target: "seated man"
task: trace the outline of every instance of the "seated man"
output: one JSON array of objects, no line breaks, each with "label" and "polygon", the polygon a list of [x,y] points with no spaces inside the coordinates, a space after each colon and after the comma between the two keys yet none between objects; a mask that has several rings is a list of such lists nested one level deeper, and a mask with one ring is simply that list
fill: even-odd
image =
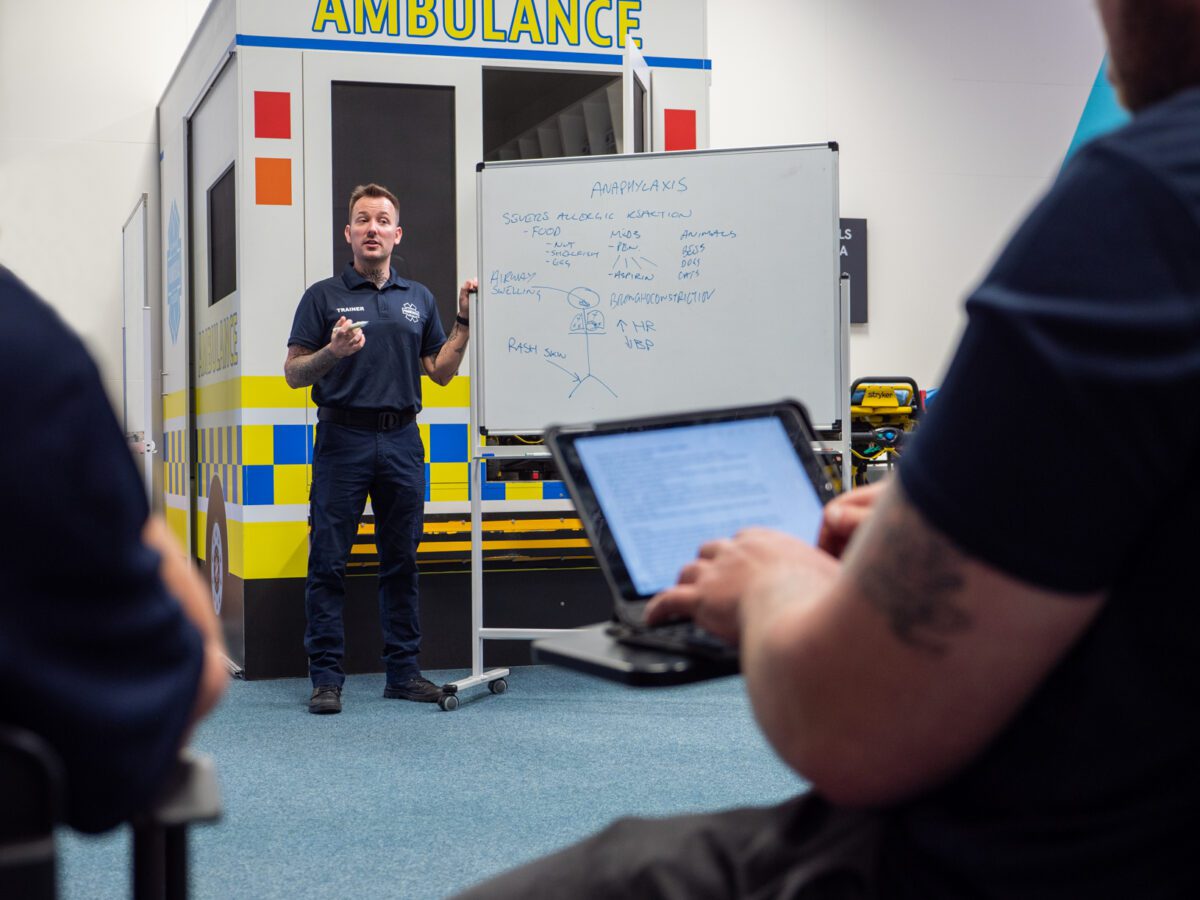
[{"label": "seated man", "polygon": [[4,435],[0,442],[0,502],[9,523],[0,550],[0,678],[6,694],[0,721],[35,731],[54,747],[66,767],[67,823],[85,832],[106,830],[153,802],[193,724],[215,705],[227,681],[220,630],[205,586],[160,519],[150,517],[143,487],[93,363],[79,339],[12,274],[0,266],[0,315],[10,325],[0,333],[0,382],[6,385]]},{"label": "seated man", "polygon": [[746,684],[758,721],[775,749],[818,793],[780,806],[663,821],[628,820],[581,844],[478,887],[474,896],[664,897],[1143,898],[1200,896],[1200,871],[1194,860],[1200,803],[1200,616],[1191,569],[1200,483],[1177,472],[1200,438],[1197,416],[1178,414],[1180,400],[1200,394],[1200,0],[1100,0],[1114,77],[1134,122],[1080,151],[968,301],[969,325],[936,402],[891,482],[848,495],[828,507],[821,550],[761,528],[708,544],[647,613],[653,621],[682,614],[740,646]]}]

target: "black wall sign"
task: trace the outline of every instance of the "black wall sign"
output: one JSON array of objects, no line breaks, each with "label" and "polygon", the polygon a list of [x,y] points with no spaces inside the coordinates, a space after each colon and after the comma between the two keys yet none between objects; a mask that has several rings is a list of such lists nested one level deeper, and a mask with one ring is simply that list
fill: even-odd
[{"label": "black wall sign", "polygon": [[841,218],[840,223],[840,270],[843,276],[849,276],[851,305],[850,312],[850,324],[865,324],[868,320],[867,219]]}]

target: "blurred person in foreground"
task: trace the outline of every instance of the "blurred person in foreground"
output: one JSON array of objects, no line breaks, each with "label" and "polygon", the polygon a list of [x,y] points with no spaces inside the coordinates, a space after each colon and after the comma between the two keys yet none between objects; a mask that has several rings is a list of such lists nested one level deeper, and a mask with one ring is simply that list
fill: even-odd
[{"label": "blurred person in foreground", "polygon": [[194,724],[214,707],[227,683],[223,640],[207,589],[160,517],[151,516],[141,481],[94,364],[78,337],[12,273],[0,266],[0,314],[10,325],[0,335],[0,381],[8,387],[0,452],[0,504],[9,522],[0,550],[0,682],[6,691],[0,721],[36,732],[52,746],[65,764],[67,824],[88,833],[109,829],[154,802]]},{"label": "blurred person in foreground", "polygon": [[747,689],[759,724],[781,758],[812,783],[813,792],[777,806],[663,820],[625,819],[585,842],[477,887],[469,896],[915,898],[1179,898],[1200,896],[1200,871],[1195,864],[1200,804],[1200,609],[1192,570],[1200,481],[1182,476],[1181,466],[1200,440],[1200,420],[1184,408],[1200,391],[1200,0],[1099,0],[1115,83],[1134,120],[1082,149],[1016,233],[967,304],[969,323],[937,400],[891,481],[846,495],[828,507],[820,550],[764,528],[709,543],[647,612],[652,622],[685,615],[740,647]]}]

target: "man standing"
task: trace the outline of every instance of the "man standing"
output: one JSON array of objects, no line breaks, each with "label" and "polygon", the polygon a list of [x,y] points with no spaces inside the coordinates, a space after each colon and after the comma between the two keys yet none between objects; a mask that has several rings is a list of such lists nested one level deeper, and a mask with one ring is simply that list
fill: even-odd
[{"label": "man standing", "polygon": [[[1200,0],[1098,0],[1111,52],[1110,72],[1134,121],[1079,151],[967,301],[969,323],[937,399],[893,479],[830,504],[821,551],[777,532],[755,529],[708,544],[646,612],[651,623],[683,615],[740,647],[746,685],[759,725],[782,758],[811,782],[818,794],[778,806],[659,821],[628,819],[589,841],[479,887],[471,896],[669,897],[1072,898],[1188,898],[1200,896],[1196,861],[1200,742],[1200,612],[1193,568],[1200,480],[1182,475],[1179,464],[1200,442],[1198,417],[1179,413],[1179,400],[1200,392]],[[992,439],[999,421],[1035,435],[1024,454]]]},{"label": "man standing", "polygon": [[421,374],[445,386],[459,369],[468,340],[469,295],[478,288],[473,278],[460,287],[457,319],[447,339],[431,292],[421,284],[399,278],[391,266],[391,253],[402,237],[396,196],[378,184],[367,184],[352,191],[345,235],[354,257],[341,274],[312,285],[300,300],[288,342],[285,377],[291,388],[312,386],[318,421],[310,501],[312,528],[305,596],[307,623],[305,643],[313,687],[309,712],[340,713],[344,646],[343,612],[345,568],[367,496],[371,496],[380,564],[379,595],[386,676],[385,697],[435,703],[441,696],[440,689],[421,675],[417,660],[420,642],[416,550],[422,534],[425,491],[424,448],[414,419],[421,408]]}]

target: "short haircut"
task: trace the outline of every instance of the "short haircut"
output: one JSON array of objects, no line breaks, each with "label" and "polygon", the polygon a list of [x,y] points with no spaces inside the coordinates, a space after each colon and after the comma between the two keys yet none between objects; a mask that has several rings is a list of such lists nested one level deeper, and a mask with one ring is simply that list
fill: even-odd
[{"label": "short haircut", "polygon": [[355,203],[364,197],[385,198],[391,202],[398,216],[399,206],[398,197],[384,186],[374,183],[356,186],[351,194],[348,209],[348,222],[352,220]]}]

